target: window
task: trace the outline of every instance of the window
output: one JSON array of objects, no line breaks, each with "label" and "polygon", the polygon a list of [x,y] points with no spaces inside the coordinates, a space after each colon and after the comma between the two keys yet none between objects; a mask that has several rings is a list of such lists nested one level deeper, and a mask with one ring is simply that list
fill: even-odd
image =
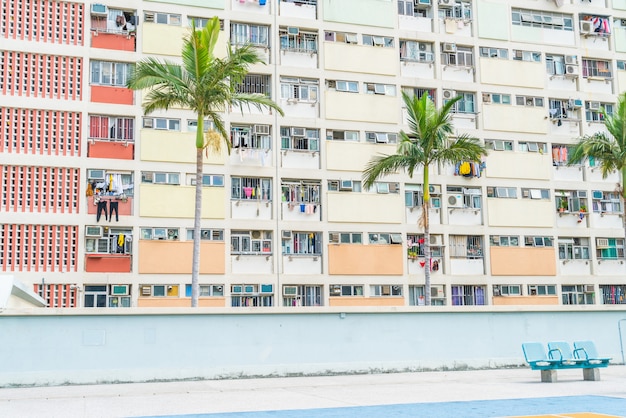
[{"label": "window", "polygon": [[140,295],[143,297],[179,297],[179,286],[174,284],[166,285],[168,284],[150,285],[142,284],[144,285],[140,285]]},{"label": "window", "polygon": [[480,46],[479,51],[481,57],[493,58],[502,59],[508,59],[508,49],[504,48],[481,47]]},{"label": "window", "polygon": [[[199,284],[199,297],[220,297],[224,296],[224,284],[216,285],[207,285]],[[192,284],[185,284],[185,297],[191,297],[192,293]]]},{"label": "window", "polygon": [[132,254],[132,229],[117,228],[113,228],[97,226],[87,226],[85,237],[85,252],[93,254]]},{"label": "window", "polygon": [[402,91],[412,97],[416,97],[415,96],[419,99],[425,94],[427,94],[429,98],[433,101],[437,100],[436,99],[436,90],[434,89],[415,87],[402,87]]},{"label": "window", "polygon": [[559,258],[561,260],[590,260],[590,255],[589,238],[558,238]]},{"label": "window", "polygon": [[[206,174],[202,174],[202,187],[224,187],[224,175]],[[196,174],[187,174],[187,178],[188,180],[187,184],[194,186],[196,185]]]},{"label": "window", "polygon": [[147,117],[143,117],[143,128],[150,129],[164,130],[179,131],[181,130],[180,123],[180,119],[159,118]]},{"label": "window", "polygon": [[399,285],[370,285],[370,296],[377,297],[385,297],[402,296],[402,290],[403,286]]},{"label": "window", "polygon": [[594,299],[594,295],[595,291],[593,285],[562,285],[561,289],[562,293],[562,301],[563,305],[570,305],[591,304],[595,303]]},{"label": "window", "polygon": [[181,15],[177,14],[173,14],[152,12],[144,12],[144,21],[147,22],[160,24],[164,24],[176,26],[181,26]]},{"label": "window", "polygon": [[325,31],[325,41],[330,42],[336,42],[353,44],[357,44],[358,42],[357,34],[355,33],[336,32],[330,31]]},{"label": "window", "polygon": [[363,285],[346,285],[334,284],[329,286],[330,292],[330,296],[363,296]]},{"label": "window", "polygon": [[283,285],[283,306],[299,307],[300,306],[323,306],[322,290],[323,286],[317,285]]},{"label": "window", "polygon": [[524,141],[520,141],[519,143],[518,141],[518,151],[523,152],[537,152],[543,154],[547,153],[547,144],[545,143],[531,142]]},{"label": "window", "polygon": [[141,234],[140,239],[145,240],[178,240],[180,235],[179,234],[179,228],[172,228],[154,227],[152,228],[141,228],[140,231]]},{"label": "window", "polygon": [[582,72],[583,78],[591,78],[608,79],[612,78],[611,61],[588,59],[582,59]]},{"label": "window", "polygon": [[616,61],[617,69],[622,71],[626,70],[626,61],[620,60],[618,60]]},{"label": "window", "polygon": [[282,28],[279,30],[280,44],[281,50],[285,51],[305,53],[317,53],[318,47],[318,37],[317,33],[303,31],[298,28]]},{"label": "window", "polygon": [[483,236],[450,235],[450,254],[451,258],[461,258],[474,259],[483,257]]},{"label": "window", "polygon": [[601,296],[602,300],[602,304],[626,304],[626,285],[600,285]]},{"label": "window", "polygon": [[549,104],[549,115],[551,119],[564,119],[569,117],[568,111],[570,108],[570,100],[556,99],[551,98],[548,100]]},{"label": "window", "polygon": [[552,145],[552,155],[553,165],[556,166],[562,165],[564,166],[569,164],[569,158],[572,154],[573,146],[571,145]]},{"label": "window", "polygon": [[[206,241],[224,241],[224,231],[221,229],[206,229],[202,228],[200,233],[201,235],[201,240]],[[194,229],[186,229],[186,238],[189,242],[194,239]]]},{"label": "window", "polygon": [[550,200],[550,190],[548,189],[537,189],[523,188],[521,189],[522,193],[522,198],[525,199]]},{"label": "window", "polygon": [[573,16],[568,14],[550,12],[544,11],[512,8],[512,24],[517,25],[536,28],[540,28],[556,30],[573,31]]},{"label": "window", "polygon": [[142,175],[141,179],[142,183],[164,184],[175,185],[180,185],[180,173],[156,172],[142,172],[141,176]]},{"label": "window", "polygon": [[[546,70],[549,75],[566,75],[566,57],[562,55],[558,55],[546,54]],[[568,57],[570,62],[578,63],[575,56],[573,57]]]},{"label": "window", "polygon": [[[197,132],[198,121],[195,119],[188,119],[187,122],[187,131],[190,132]],[[215,130],[215,128],[213,122],[207,119],[206,118],[203,122],[203,132],[207,132],[211,130]]]},{"label": "window", "polygon": [[400,15],[422,17],[427,17],[428,12],[428,8],[430,8],[431,0],[398,0],[398,14]]},{"label": "window", "polygon": [[[136,31],[139,19],[135,10],[123,10],[105,6],[101,4],[93,5],[91,9],[91,30],[96,32],[119,33],[132,33]],[[97,8],[102,8],[99,10],[94,10]]]},{"label": "window", "polygon": [[305,180],[283,180],[281,185],[282,199],[283,202],[300,204],[301,203],[307,204],[309,203],[320,204],[320,189],[321,185],[319,181]]},{"label": "window", "polygon": [[255,254],[268,255],[272,254],[272,232],[270,231],[252,230],[254,231],[232,231],[231,236],[231,255],[246,254]]},{"label": "window", "polygon": [[499,151],[512,151],[513,149],[513,141],[501,140],[485,140],[485,147],[488,149]]},{"label": "window", "polygon": [[544,99],[541,97],[520,96],[516,96],[516,105],[519,106],[544,107]]},{"label": "window", "polygon": [[361,192],[362,188],[361,181],[353,180],[328,180],[328,191],[355,192]]},{"label": "window", "polygon": [[597,190],[592,191],[592,208],[593,212],[607,213],[611,214],[622,214],[622,209],[620,197],[619,193],[615,192],[605,192]]},{"label": "window", "polygon": [[363,45],[382,47],[390,48],[394,48],[394,39],[391,37],[368,35],[364,34],[362,37],[363,41]]},{"label": "window", "polygon": [[401,244],[402,242],[401,234],[397,233],[368,233],[368,240],[369,244]]},{"label": "window", "polygon": [[241,148],[244,149],[246,148],[260,150],[267,150],[271,149],[271,125],[232,125],[230,130],[231,142],[233,148],[237,149]]},{"label": "window", "polygon": [[473,54],[473,50],[471,47],[461,46],[457,46],[454,44],[443,43],[442,46],[442,63],[445,67],[445,65],[462,67],[474,67]]},{"label": "window", "polygon": [[285,150],[300,151],[319,151],[319,129],[312,129],[300,127],[281,127],[280,131],[281,135],[281,149]]},{"label": "window", "polygon": [[[425,305],[425,286],[421,285],[409,285],[409,306],[421,306]],[[431,288],[431,305],[436,306],[444,306],[446,303],[444,285],[432,285]]]},{"label": "window", "polygon": [[234,45],[242,45],[249,44],[260,47],[269,47],[269,40],[268,36],[269,28],[268,26],[240,23],[231,23],[231,43]]},{"label": "window", "polygon": [[[475,114],[475,94],[468,92],[456,92],[457,96],[461,96],[461,99],[455,103],[452,109],[451,108],[452,113],[468,113]],[[446,93],[444,90],[444,98]],[[448,100],[444,100],[445,104]]]},{"label": "window", "polygon": [[481,188],[475,187],[468,188],[460,186],[447,186],[447,190],[449,207],[459,207],[473,209],[479,209],[482,207],[481,202],[481,197],[482,193]]},{"label": "window", "polygon": [[537,295],[539,296],[552,295],[556,295],[556,286],[554,285],[528,285],[528,295],[533,296]]},{"label": "window", "polygon": [[485,286],[469,285],[453,285],[451,288],[451,297],[453,306],[462,306],[485,305]]},{"label": "window", "polygon": [[271,201],[272,197],[271,190],[271,178],[244,177],[231,177],[231,199],[236,200],[256,200]]},{"label": "window", "polygon": [[242,82],[237,85],[236,88],[237,93],[250,93],[263,94],[269,97],[271,96],[271,75],[255,74],[247,74]]},{"label": "window", "polygon": [[506,247],[515,246],[519,246],[519,236],[510,236],[494,235],[490,235],[490,246],[508,246]]},{"label": "window", "polygon": [[[188,16],[188,26],[192,27],[192,22],[195,23],[195,27],[196,29],[200,29],[205,28],[208,23],[211,19],[199,17],[196,17]],[[224,31],[224,21],[225,20],[221,19],[219,20],[220,26],[220,31]]]},{"label": "window", "polygon": [[131,307],[130,285],[84,285],[84,308],[99,307]]},{"label": "window", "polygon": [[311,255],[316,256],[321,254],[321,232],[306,232],[282,231],[282,253],[288,255]]},{"label": "window", "polygon": [[624,259],[624,239],[608,238],[596,238],[596,255],[599,260]]},{"label": "window", "polygon": [[134,196],[134,173],[111,171],[100,169],[87,169],[87,188],[92,190],[95,195],[102,194],[107,194],[113,196]]},{"label": "window", "polygon": [[589,15],[580,14],[580,29],[581,35],[586,36],[592,35],[599,36],[609,36],[611,33],[611,19],[605,16]]},{"label": "window", "polygon": [[442,19],[446,18],[450,19],[471,20],[472,14],[471,3],[465,1],[453,0],[451,5],[447,6],[441,2],[439,8],[439,17]]},{"label": "window", "polygon": [[327,80],[327,87],[332,90],[340,91],[345,92],[358,93],[358,82],[354,81],[334,80]]},{"label": "window", "polygon": [[[409,259],[414,259],[420,257],[424,257],[424,253],[425,239],[423,234],[407,234],[407,254]],[[436,234],[430,234],[430,245],[431,257],[443,257],[443,236]]]},{"label": "window", "polygon": [[231,285],[231,307],[269,307],[273,306],[273,301],[274,297],[273,292],[273,285],[243,284]]},{"label": "window", "polygon": [[493,296],[521,296],[521,285],[493,285]]},{"label": "window", "polygon": [[510,105],[511,103],[511,97],[509,94],[491,93],[483,93],[482,95],[482,99],[483,103],[488,103],[499,104]]},{"label": "window", "polygon": [[566,211],[571,212],[580,212],[583,208],[586,212],[587,206],[587,191],[577,191],[573,190],[569,191],[564,191],[563,190],[555,192],[555,196],[556,210],[562,208]]},{"label": "window", "polygon": [[375,143],[393,143],[393,144],[397,143],[397,133],[381,132],[366,132],[366,142]]},{"label": "window", "polygon": [[536,51],[526,51],[513,49],[513,60],[517,60],[533,62],[541,62],[541,53]]},{"label": "window", "polygon": [[604,122],[604,118],[603,111],[608,115],[613,115],[613,104],[596,102],[585,101],[585,118],[587,122]]},{"label": "window", "polygon": [[504,198],[508,198],[517,199],[517,188],[513,187],[495,187],[487,186],[487,197]]},{"label": "window", "polygon": [[368,83],[364,83],[365,87],[365,93],[370,94],[376,94],[392,96],[396,96],[396,85],[384,84]]},{"label": "window", "polygon": [[126,87],[127,80],[131,74],[133,68],[132,64],[127,63],[111,62],[99,61],[95,60],[90,62],[91,74],[91,84],[95,85],[116,86],[121,86]]},{"label": "window", "polygon": [[359,142],[359,135],[358,131],[354,131],[332,130],[326,130],[326,139],[329,140],[350,141],[354,141]]},{"label": "window", "polygon": [[421,62],[430,63],[434,62],[433,45],[432,43],[428,43],[408,40],[400,40],[400,60],[404,61]]},{"label": "window", "polygon": [[90,115],[89,132],[89,138],[115,141],[116,140],[134,142],[134,118],[128,117],[114,117],[94,115]]},{"label": "window", "polygon": [[524,236],[524,246],[541,247],[553,247],[553,238],[545,236]]},{"label": "window", "polygon": [[358,232],[329,232],[329,243],[354,244],[363,244],[362,237],[362,233]]},{"label": "window", "polygon": [[318,95],[319,81],[315,79],[310,79],[287,77],[281,77],[280,81],[281,83],[281,99],[288,100],[288,102],[303,102],[314,103],[318,101]]}]

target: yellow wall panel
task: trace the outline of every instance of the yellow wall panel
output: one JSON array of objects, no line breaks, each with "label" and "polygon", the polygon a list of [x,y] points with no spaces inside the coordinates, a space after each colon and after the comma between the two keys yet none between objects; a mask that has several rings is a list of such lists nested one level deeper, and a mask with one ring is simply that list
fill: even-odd
[{"label": "yellow wall panel", "polygon": [[347,244],[332,244],[328,246],[328,264],[329,274],[342,275],[402,275],[404,255],[402,245],[369,245]]},{"label": "yellow wall panel", "polygon": [[524,227],[544,227],[549,228],[554,226],[555,220],[555,212],[554,203],[549,200],[519,199],[491,198],[487,198],[488,220],[488,226],[495,226]]},{"label": "yellow wall panel", "polygon": [[387,48],[359,45],[349,44],[342,42],[324,42],[324,61],[326,70],[388,75],[395,75],[399,67],[400,62],[398,59],[396,50],[393,48]]},{"label": "yellow wall panel", "polygon": [[[326,167],[328,170],[349,171],[355,171],[362,172],[366,166],[374,156],[381,154],[390,155],[395,153],[396,149],[396,144],[384,145],[359,142],[343,141],[328,141],[325,143],[326,149]],[[349,160],[345,157],[349,155]]]},{"label": "yellow wall panel", "polygon": [[188,28],[186,27],[161,24],[146,22],[142,22],[142,36],[140,37],[142,44],[142,53],[147,54],[181,56],[182,45],[184,36],[188,35]]},{"label": "yellow wall panel", "polygon": [[340,192],[330,192],[327,194],[328,206],[328,222],[335,222],[364,223],[387,223],[398,224],[403,222],[404,208],[404,196],[399,194],[383,194]]},{"label": "yellow wall panel", "polygon": [[493,305],[505,306],[524,305],[558,305],[560,304],[558,296],[501,296],[499,297],[493,297],[492,302]]},{"label": "yellow wall panel", "polygon": [[[183,241],[139,240],[139,274],[191,274],[192,268],[192,261],[193,241]],[[201,242],[200,265],[200,274],[225,274],[225,244],[222,242]]]},{"label": "yellow wall panel", "polygon": [[[396,96],[390,96],[360,93],[355,93],[339,92],[332,90],[325,91],[326,119],[387,123],[397,125],[400,121],[400,99]],[[396,131],[397,127],[390,127],[390,131]]]},{"label": "yellow wall panel", "polygon": [[[507,105],[485,104],[482,107],[482,121],[484,129],[497,131],[548,134],[548,122],[546,118],[548,115],[548,110],[544,107],[517,106]],[[510,100],[515,101],[514,96]]]},{"label": "yellow wall panel", "polygon": [[[168,162],[191,163],[195,164],[196,160],[196,151],[195,142],[196,136],[195,132],[175,132],[152,129],[143,129],[139,132],[141,136],[140,157],[142,161],[159,161]],[[224,164],[226,157],[226,148],[224,145],[221,155],[209,154],[208,157],[204,153],[204,164]]]},{"label": "yellow wall panel", "polygon": [[372,297],[368,298],[362,297],[331,297],[329,300],[329,306],[346,306],[344,307],[351,306],[404,306],[404,297]]},{"label": "yellow wall panel", "polygon": [[483,83],[489,84],[537,88],[544,88],[545,80],[545,65],[540,62],[532,62],[487,58],[480,58],[480,78]]},{"label": "yellow wall panel", "polygon": [[550,155],[532,152],[526,153],[499,151],[490,151],[486,159],[486,176],[490,178],[530,179],[543,180],[551,180],[552,162]]},{"label": "yellow wall panel", "polygon": [[[194,215],[195,199],[195,186],[184,186],[153,184],[144,184],[140,184],[139,193],[139,207],[140,217],[186,218],[193,219]],[[224,187],[204,187],[202,191],[202,218],[209,219],[225,219],[225,204],[224,204],[226,193]]]},{"label": "yellow wall panel", "polygon": [[490,247],[491,274],[495,276],[556,276],[556,252],[554,247],[547,247],[543,248],[533,247]]}]

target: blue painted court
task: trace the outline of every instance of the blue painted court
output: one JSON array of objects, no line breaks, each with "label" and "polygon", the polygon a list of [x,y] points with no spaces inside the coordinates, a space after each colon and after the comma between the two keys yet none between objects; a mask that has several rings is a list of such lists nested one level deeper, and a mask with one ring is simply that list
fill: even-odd
[{"label": "blue painted court", "polygon": [[288,418],[292,417],[305,418],[412,418],[418,417],[439,418],[461,417],[466,418],[509,417],[546,418],[605,418],[626,417],[626,399],[602,396],[572,396],[570,397],[557,397],[497,400],[405,404],[294,410],[284,410],[180,415],[167,415],[171,418]]}]

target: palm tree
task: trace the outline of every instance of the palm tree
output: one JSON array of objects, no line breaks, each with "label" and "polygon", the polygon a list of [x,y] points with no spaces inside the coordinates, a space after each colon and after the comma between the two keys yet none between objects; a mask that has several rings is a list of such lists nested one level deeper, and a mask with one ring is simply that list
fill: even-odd
[{"label": "palm tree", "polygon": [[364,187],[369,188],[381,177],[396,173],[401,169],[405,170],[411,179],[416,170],[423,167],[423,205],[421,218],[419,223],[424,229],[425,283],[425,305],[431,305],[430,278],[430,271],[431,261],[428,210],[430,198],[429,187],[429,167],[434,164],[454,164],[461,161],[476,162],[486,153],[485,148],[480,144],[478,139],[464,134],[455,136],[452,122],[451,117],[451,112],[456,102],[462,97],[458,97],[445,103],[441,109],[437,109],[432,100],[425,94],[420,98],[403,93],[402,97],[407,110],[408,117],[409,133],[401,131],[399,135],[399,142],[396,153],[392,155],[380,155],[371,159],[363,173]]},{"label": "palm tree", "polygon": [[[237,88],[248,72],[250,65],[263,62],[251,46],[247,45],[236,48],[229,47],[227,58],[219,58],[214,55],[220,29],[220,23],[217,16],[208,21],[206,27],[201,30],[196,30],[194,21],[189,35],[184,39],[182,50],[182,65],[171,61],[147,58],[139,62],[128,82],[128,87],[134,90],[148,90],[144,97],[143,106],[144,113],[148,114],[156,110],[167,110],[174,106],[190,109],[197,114],[196,151],[196,173],[192,276],[192,291],[191,306],[195,308],[198,304],[199,289],[198,281],[200,266],[200,255],[203,152],[211,150],[220,152],[222,142],[226,144],[229,154],[231,145],[220,113],[231,106],[237,106],[243,110],[243,106],[254,106],[260,109],[274,109],[283,115],[283,111],[268,97],[262,94],[247,94],[238,92]],[[204,121],[207,117],[214,128],[204,135]]]},{"label": "palm tree", "polygon": [[599,161],[599,166],[604,179],[611,173],[616,171],[620,173],[621,177],[621,182],[617,188],[619,192],[624,216],[622,216],[626,236],[626,208],[624,205],[626,197],[624,185],[626,185],[626,92],[619,96],[616,111],[612,114],[607,114],[604,108],[601,109],[601,113],[608,135],[602,131],[591,135],[580,137],[569,158],[568,165],[578,164],[588,158],[593,158]]}]

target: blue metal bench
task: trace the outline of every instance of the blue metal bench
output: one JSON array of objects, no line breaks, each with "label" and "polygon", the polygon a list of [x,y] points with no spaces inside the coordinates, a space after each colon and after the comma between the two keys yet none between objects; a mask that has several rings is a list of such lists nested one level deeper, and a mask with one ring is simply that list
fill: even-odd
[{"label": "blue metal bench", "polygon": [[522,347],[526,361],[530,366],[532,370],[541,370],[541,382],[557,382],[557,370],[572,369],[583,369],[583,380],[600,380],[600,374],[598,368],[603,367],[607,367],[610,359],[598,357],[593,342],[589,341],[580,341],[575,343],[575,348],[573,351],[567,342],[552,342],[548,343],[548,352],[547,354],[542,343],[536,342],[523,343]]}]

